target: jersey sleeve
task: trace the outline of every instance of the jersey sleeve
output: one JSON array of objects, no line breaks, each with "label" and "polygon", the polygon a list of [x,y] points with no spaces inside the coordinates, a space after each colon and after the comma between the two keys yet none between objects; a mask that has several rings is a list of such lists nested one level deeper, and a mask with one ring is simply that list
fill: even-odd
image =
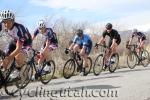
[{"label": "jersey sleeve", "polygon": [[133,33],[131,37],[132,38],[136,35]]},{"label": "jersey sleeve", "polygon": [[25,34],[26,35],[28,32],[29,34],[27,27],[26,29],[23,25],[19,25],[21,26],[18,26],[18,31],[17,36],[18,34],[18,40],[23,43],[25,42],[26,38]]},{"label": "jersey sleeve", "polygon": [[39,31],[40,30],[36,29],[33,34],[34,37],[36,37],[39,32]]},{"label": "jersey sleeve", "polygon": [[54,36],[53,31],[50,27],[49,32],[49,39],[52,39],[50,40],[54,39]]},{"label": "jersey sleeve", "polygon": [[78,39],[78,36],[76,35],[73,40],[73,43],[76,43]]},{"label": "jersey sleeve", "polygon": [[107,34],[106,29],[105,31],[103,31],[102,36],[104,39]]},{"label": "jersey sleeve", "polygon": [[118,39],[119,37],[119,33],[116,31],[114,31],[114,35],[113,39]]},{"label": "jersey sleeve", "polygon": [[139,33],[141,34],[141,38],[146,37],[144,33],[140,32]]}]

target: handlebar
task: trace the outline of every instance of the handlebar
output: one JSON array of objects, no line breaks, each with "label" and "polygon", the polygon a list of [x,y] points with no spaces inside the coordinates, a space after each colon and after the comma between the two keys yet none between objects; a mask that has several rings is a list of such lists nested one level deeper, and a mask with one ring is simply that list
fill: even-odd
[{"label": "handlebar", "polygon": [[139,46],[135,44],[132,45],[126,45],[126,47],[131,48],[132,47],[137,48]]}]

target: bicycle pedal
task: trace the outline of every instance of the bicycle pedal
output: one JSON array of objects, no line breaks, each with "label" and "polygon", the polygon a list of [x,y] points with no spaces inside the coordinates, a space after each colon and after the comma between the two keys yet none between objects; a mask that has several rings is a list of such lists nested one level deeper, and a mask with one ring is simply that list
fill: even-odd
[{"label": "bicycle pedal", "polygon": [[105,66],[103,66],[103,70],[105,71],[107,69],[108,65],[105,64]]},{"label": "bicycle pedal", "polygon": [[39,76],[36,72],[35,76],[35,80],[37,80]]},{"label": "bicycle pedal", "polygon": [[79,66],[78,68],[77,66],[77,72],[81,71],[80,70]]}]

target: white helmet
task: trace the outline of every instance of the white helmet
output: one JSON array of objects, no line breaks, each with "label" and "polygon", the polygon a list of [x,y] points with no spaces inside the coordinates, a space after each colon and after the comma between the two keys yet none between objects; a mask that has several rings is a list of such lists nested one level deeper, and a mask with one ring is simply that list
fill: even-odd
[{"label": "white helmet", "polygon": [[5,20],[10,19],[14,20],[15,18],[14,13],[9,10],[5,10],[1,12],[1,17],[2,21]]},{"label": "white helmet", "polygon": [[133,33],[137,33],[139,31],[137,29],[133,29],[132,31]]},{"label": "white helmet", "polygon": [[40,20],[38,23],[38,27],[41,28],[46,27],[46,24],[44,20]]}]

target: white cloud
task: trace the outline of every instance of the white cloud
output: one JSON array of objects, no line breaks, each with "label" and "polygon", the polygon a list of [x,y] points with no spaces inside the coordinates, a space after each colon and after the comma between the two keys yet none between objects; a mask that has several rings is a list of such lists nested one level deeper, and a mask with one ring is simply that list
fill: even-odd
[{"label": "white cloud", "polygon": [[134,4],[135,6],[138,2],[138,4],[144,1],[138,0],[129,0],[131,1],[127,0],[31,0],[30,3],[40,6],[46,6],[57,9],[64,8],[68,9],[81,10],[98,10],[102,11],[105,10],[106,12],[106,8],[108,9],[117,8],[122,6]]},{"label": "white cloud", "polygon": [[146,23],[148,24],[138,25],[134,27],[136,28],[140,31],[144,31],[145,32],[150,30],[150,23]]},{"label": "white cloud", "polygon": [[[107,23],[107,22],[111,22],[115,25],[122,25],[123,29],[122,27],[123,30],[125,26],[126,29],[136,28],[136,27],[140,29],[145,31],[149,29],[150,23],[149,25],[150,19],[149,17],[150,15],[149,7],[146,12],[145,10],[147,7],[147,3],[148,5],[150,2],[149,0],[31,0],[30,3],[31,3],[38,6],[46,6],[55,9],[62,9],[62,8],[67,12],[72,11],[70,10],[75,10],[79,11],[81,10],[92,11],[96,13],[106,13],[106,15],[109,15],[110,13],[110,16],[101,16],[104,17],[109,17],[104,21],[102,21],[95,23],[98,24],[101,26],[105,26],[103,25]],[[118,17],[116,19],[112,18],[114,19],[110,18],[114,16],[113,14],[112,16],[113,12],[117,15],[120,16],[120,14],[124,15],[122,17]],[[130,7],[131,9],[133,8],[134,10],[134,7],[139,9],[139,12],[138,10],[134,11],[130,11]],[[140,10],[144,8],[145,7],[146,7],[144,10]],[[119,28],[121,27],[116,27]],[[127,12],[124,12],[125,11]]]},{"label": "white cloud", "polygon": [[150,30],[150,20],[149,15],[150,17],[150,12],[148,11],[144,12],[142,12],[136,13],[132,15],[130,15],[126,17],[121,18],[113,21],[115,23],[124,24],[125,27],[129,29],[136,28],[140,29],[138,30],[147,31],[149,28]]},{"label": "white cloud", "polygon": [[95,23],[95,25],[100,26],[103,28],[104,28],[105,24],[109,22],[111,22],[113,24],[114,28],[121,30],[131,29],[136,28],[142,31],[146,31],[150,29],[150,20],[149,15],[150,17],[150,11],[147,11],[143,12],[134,13],[131,15],[125,16],[120,18],[107,20],[103,21],[102,21]]}]

